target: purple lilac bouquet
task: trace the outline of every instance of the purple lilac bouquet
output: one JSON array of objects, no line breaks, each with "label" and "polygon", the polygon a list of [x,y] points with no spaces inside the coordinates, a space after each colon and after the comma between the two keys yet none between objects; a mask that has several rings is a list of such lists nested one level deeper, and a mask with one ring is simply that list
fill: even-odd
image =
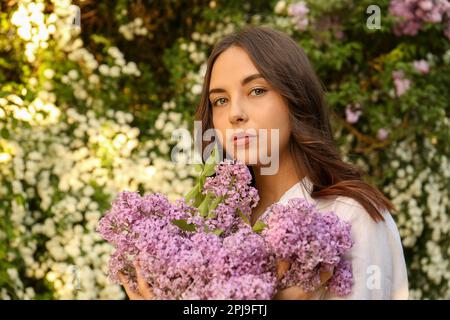
[{"label": "purple lilac bouquet", "polygon": [[[339,257],[351,246],[350,226],[340,221],[331,213],[323,215],[309,207],[304,206],[301,201],[293,202],[288,207],[272,206],[270,218],[266,222],[259,220],[251,227],[250,218],[252,210],[258,204],[259,198],[257,190],[251,186],[251,174],[243,162],[228,160],[216,163],[217,147],[204,165],[194,188],[183,198],[171,203],[166,196],[157,193],[141,196],[136,192],[122,191],[112,203],[112,207],[99,222],[98,231],[102,237],[113,245],[115,250],[110,259],[109,276],[113,282],[119,283],[118,275],[119,271],[127,276],[132,287],[137,288],[134,262],[139,260],[143,276],[151,287],[156,299],[221,299],[244,300],[253,299],[264,300],[273,298],[278,289],[293,285],[299,285],[305,290],[313,290],[317,282],[317,271],[336,266],[333,278],[329,282],[330,289],[341,295],[347,294],[351,288],[352,277],[351,270]],[[292,262],[290,270],[280,282],[277,278],[277,262],[280,258]]]},{"label": "purple lilac bouquet", "polygon": [[122,191],[112,203],[112,207],[100,221],[98,231],[104,239],[111,243],[116,249],[110,260],[109,270],[111,280],[119,284],[118,273],[122,272],[131,280],[131,287],[137,288],[135,269],[132,264],[135,260],[139,261],[145,278],[157,299],[271,299],[276,291],[275,260],[270,254],[264,239],[256,232],[258,228],[250,226],[249,219],[252,208],[257,205],[259,198],[256,189],[250,186],[251,174],[243,163],[226,160],[216,165],[214,152],[203,168],[196,186],[183,198],[171,204],[163,194],[153,194],[142,196],[135,192]]}]

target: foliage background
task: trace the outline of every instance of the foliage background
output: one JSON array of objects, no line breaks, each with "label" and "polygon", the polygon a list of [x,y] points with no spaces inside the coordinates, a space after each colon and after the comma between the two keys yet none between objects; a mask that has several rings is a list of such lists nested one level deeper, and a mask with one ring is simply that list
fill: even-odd
[{"label": "foliage background", "polygon": [[[288,33],[303,47],[327,89],[327,99],[334,114],[333,123],[336,140],[345,160],[357,164],[367,171],[367,180],[377,185],[401,211],[395,217],[402,238],[407,262],[412,299],[450,299],[449,197],[450,171],[449,156],[450,10],[443,1],[407,1],[401,0],[353,1],[348,0],[284,1],[133,1],[7,0],[0,3],[0,299],[121,299],[125,297],[121,288],[110,283],[106,276],[108,256],[112,249],[95,234],[96,223],[116,193],[124,189],[166,193],[173,200],[192,187],[195,170],[170,161],[171,133],[176,128],[191,128],[205,70],[205,63],[213,44],[226,34],[248,24],[269,26]],[[369,29],[367,7],[375,3],[379,7],[381,20],[379,29]],[[441,16],[430,19],[416,8],[427,8]],[[78,6],[81,20],[78,27],[76,16]]]}]

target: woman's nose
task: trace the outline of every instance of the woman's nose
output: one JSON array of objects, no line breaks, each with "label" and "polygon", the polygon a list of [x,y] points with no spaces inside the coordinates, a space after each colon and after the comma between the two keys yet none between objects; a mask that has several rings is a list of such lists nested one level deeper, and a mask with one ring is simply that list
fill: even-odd
[{"label": "woman's nose", "polygon": [[242,102],[243,101],[236,101],[234,102],[233,102],[229,110],[229,119],[230,123],[233,123],[244,122],[248,120],[248,115],[245,110],[245,108]]}]

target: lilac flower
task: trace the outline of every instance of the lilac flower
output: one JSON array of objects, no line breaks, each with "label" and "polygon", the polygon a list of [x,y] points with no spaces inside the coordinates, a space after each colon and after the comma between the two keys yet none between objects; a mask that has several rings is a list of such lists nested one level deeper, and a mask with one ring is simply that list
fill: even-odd
[{"label": "lilac flower", "polygon": [[[273,271],[273,266],[268,264],[269,258],[265,243],[260,236],[251,232],[243,232],[224,238],[218,236],[212,233],[196,232],[191,238],[178,239],[177,243],[170,239],[165,239],[166,243],[153,251],[143,251],[139,256],[140,261],[145,261],[143,275],[152,287],[156,296],[160,299],[237,299],[269,299],[275,294],[276,280]],[[246,277],[251,277],[251,282],[239,282]],[[228,283],[225,287],[223,283]]]},{"label": "lilac flower", "polygon": [[222,202],[210,212],[217,218],[207,222],[222,230],[227,234],[234,227],[240,222],[240,219],[236,219],[236,213],[238,209],[248,220],[253,209],[259,203],[259,196],[257,191],[254,187],[250,186],[252,177],[247,167],[243,162],[226,159],[217,165],[215,168],[216,175],[206,179],[203,189],[204,194],[209,193],[222,198]]},{"label": "lilac flower", "polygon": [[[151,245],[157,246],[159,240],[171,238],[183,232],[170,222],[173,219],[189,217],[189,213],[195,209],[179,202],[175,204],[171,204],[166,197],[160,194],[154,194],[141,197],[138,193],[126,191],[119,193],[112,205],[111,210],[107,211],[105,215],[100,221],[97,230],[102,236],[106,240],[112,244],[116,249],[110,261],[110,277],[113,282],[119,283],[118,272],[121,271],[125,274],[133,277],[134,268],[133,263],[136,258],[143,248],[144,244],[148,249]],[[139,241],[139,239],[144,239],[147,241]]]},{"label": "lilac flower", "polygon": [[399,97],[402,95],[410,88],[411,82],[410,80],[405,78],[404,76],[404,72],[400,70],[401,71],[394,71],[392,74],[393,80],[394,78],[394,83],[397,97]]},{"label": "lilac flower", "polygon": [[400,19],[394,27],[394,32],[397,36],[404,35],[416,35],[422,27],[424,23],[442,23],[445,16],[448,22],[450,18],[450,4],[448,0],[391,0],[389,8],[389,13],[394,16]]},{"label": "lilac flower", "polygon": [[341,260],[334,270],[333,275],[326,285],[326,289],[340,296],[345,296],[351,293],[351,289],[353,284],[352,265],[350,261],[345,260]]},{"label": "lilac flower", "polygon": [[309,8],[307,6],[305,2],[301,1],[300,2],[289,5],[288,10],[288,14],[293,17],[293,20],[299,30],[305,30],[309,23],[308,18],[307,16],[309,12]]},{"label": "lilac flower", "polygon": [[417,72],[424,74],[427,74],[429,71],[429,65],[427,61],[422,59],[413,62],[413,66]]},{"label": "lilac flower", "polygon": [[276,288],[276,282],[274,276],[268,273],[261,276],[257,276],[250,274],[246,274],[239,276],[234,276],[228,279],[219,277],[212,280],[205,288],[205,292],[210,299],[231,300],[266,300],[271,299]]},{"label": "lilac flower", "polygon": [[309,12],[309,10],[305,2],[303,1],[299,1],[301,2],[291,4],[288,8],[288,14],[292,16],[304,16],[308,14]]},{"label": "lilac flower", "polygon": [[380,128],[377,133],[377,138],[380,140],[384,140],[388,137],[389,133],[385,128]]},{"label": "lilac flower", "polygon": [[[269,208],[270,214],[267,220],[267,228],[261,232],[276,258],[290,262],[290,267],[279,284],[279,288],[283,289],[293,285],[299,285],[306,293],[316,290],[320,283],[320,270],[338,267],[342,256],[354,245],[350,235],[350,224],[340,220],[334,213],[330,212],[321,213],[316,209],[314,204],[309,204],[305,199],[293,198],[286,205],[280,204],[274,204]],[[350,286],[348,277],[341,276],[336,279],[336,283],[333,287],[340,286],[346,288]],[[340,293],[345,290],[336,290]]]},{"label": "lilac flower", "polygon": [[351,124],[357,123],[359,119],[359,118],[362,114],[362,111],[360,110],[353,111],[350,105],[349,104],[346,108],[345,113],[346,111],[346,121]]}]

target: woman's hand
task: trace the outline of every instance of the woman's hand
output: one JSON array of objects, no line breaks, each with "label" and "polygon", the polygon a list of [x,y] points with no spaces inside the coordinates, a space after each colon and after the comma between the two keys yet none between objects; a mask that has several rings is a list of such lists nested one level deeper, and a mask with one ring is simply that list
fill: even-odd
[{"label": "woman's hand", "polygon": [[137,275],[138,291],[135,291],[129,286],[128,281],[125,275],[119,272],[119,277],[122,284],[130,300],[153,300],[155,297],[150,287],[146,281],[141,274],[141,270],[138,264],[139,263],[135,263],[136,275]]},{"label": "woman's hand", "polygon": [[[281,290],[277,292],[273,299],[276,300],[308,300],[313,298],[316,292],[317,291],[307,293],[302,290],[299,286],[292,286],[285,289]],[[282,278],[289,268],[290,267],[290,263],[286,261],[282,260],[277,263],[277,277],[279,281]],[[320,286],[324,285],[333,275],[333,270],[329,271],[320,273],[320,277],[321,281]]]}]

